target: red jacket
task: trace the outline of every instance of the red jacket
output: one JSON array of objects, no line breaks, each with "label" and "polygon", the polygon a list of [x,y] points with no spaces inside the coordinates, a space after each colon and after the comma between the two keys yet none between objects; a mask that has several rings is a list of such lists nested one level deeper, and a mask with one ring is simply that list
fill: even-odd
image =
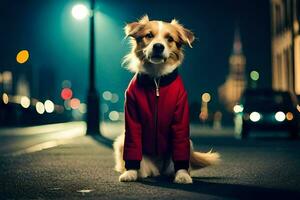
[{"label": "red jacket", "polygon": [[187,94],[181,78],[176,70],[170,74],[159,79],[150,78],[149,76],[140,74],[134,76],[129,85],[126,91],[125,108],[125,140],[123,157],[125,161],[140,161],[143,154],[159,157],[166,157],[172,155],[173,161],[189,161],[190,150],[189,137],[189,114]]}]

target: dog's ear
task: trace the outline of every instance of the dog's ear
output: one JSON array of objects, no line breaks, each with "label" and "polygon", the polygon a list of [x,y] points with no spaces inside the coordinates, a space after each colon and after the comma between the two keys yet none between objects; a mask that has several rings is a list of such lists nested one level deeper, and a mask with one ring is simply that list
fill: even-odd
[{"label": "dog's ear", "polygon": [[136,33],[143,28],[145,24],[149,22],[149,18],[148,15],[146,15],[141,18],[141,19],[136,22],[134,22],[127,24],[124,28],[125,33],[126,37],[134,37],[134,38],[136,37]]},{"label": "dog's ear", "polygon": [[189,30],[183,27],[183,25],[182,25],[175,19],[174,18],[171,22],[171,23],[176,29],[178,33],[178,35],[183,44],[189,45],[190,48],[192,48],[192,44],[195,39],[195,37],[192,31]]}]

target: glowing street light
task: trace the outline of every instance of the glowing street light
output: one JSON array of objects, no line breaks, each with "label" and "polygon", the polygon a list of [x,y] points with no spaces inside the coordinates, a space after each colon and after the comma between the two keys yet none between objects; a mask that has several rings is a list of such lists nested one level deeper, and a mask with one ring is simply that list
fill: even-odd
[{"label": "glowing street light", "polygon": [[89,11],[87,7],[85,5],[81,4],[78,4],[73,7],[71,13],[72,11],[72,15],[75,19],[79,20],[82,20],[88,16],[89,15]]},{"label": "glowing street light", "polygon": [[90,5],[90,9],[86,8],[83,4],[75,5],[72,9],[72,14],[75,19],[80,20],[85,18],[85,17],[89,16],[89,21],[90,27],[89,25],[90,43],[89,74],[89,85],[87,97],[87,113],[86,117],[87,127],[87,134],[91,134],[95,135],[100,134],[100,129],[99,125],[100,117],[100,111],[99,107],[100,103],[99,95],[95,85],[95,20],[94,16],[95,10],[94,11],[95,4],[95,0],[91,0]]}]

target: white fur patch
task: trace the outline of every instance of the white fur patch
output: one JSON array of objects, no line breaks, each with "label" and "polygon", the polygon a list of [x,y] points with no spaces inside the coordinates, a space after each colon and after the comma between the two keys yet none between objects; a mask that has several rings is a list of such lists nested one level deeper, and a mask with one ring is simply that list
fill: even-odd
[{"label": "white fur patch", "polygon": [[161,34],[163,29],[163,22],[162,21],[158,21],[159,34]]},{"label": "white fur patch", "polygon": [[192,179],[189,174],[187,170],[183,169],[179,170],[176,172],[174,181],[175,183],[184,184],[191,184],[193,183]]},{"label": "white fur patch", "polygon": [[138,177],[138,174],[136,170],[127,170],[129,171],[125,171],[124,173],[120,175],[119,180],[121,182],[129,182],[136,181]]}]

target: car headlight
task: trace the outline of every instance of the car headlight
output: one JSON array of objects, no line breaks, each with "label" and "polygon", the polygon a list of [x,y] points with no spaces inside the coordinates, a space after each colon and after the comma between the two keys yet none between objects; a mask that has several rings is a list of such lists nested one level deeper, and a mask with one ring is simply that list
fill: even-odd
[{"label": "car headlight", "polygon": [[275,113],[275,119],[279,122],[281,122],[285,120],[286,116],[284,112],[280,111],[279,111]]},{"label": "car headlight", "polygon": [[250,120],[253,122],[258,122],[261,118],[261,114],[257,112],[252,112],[250,115]]}]

